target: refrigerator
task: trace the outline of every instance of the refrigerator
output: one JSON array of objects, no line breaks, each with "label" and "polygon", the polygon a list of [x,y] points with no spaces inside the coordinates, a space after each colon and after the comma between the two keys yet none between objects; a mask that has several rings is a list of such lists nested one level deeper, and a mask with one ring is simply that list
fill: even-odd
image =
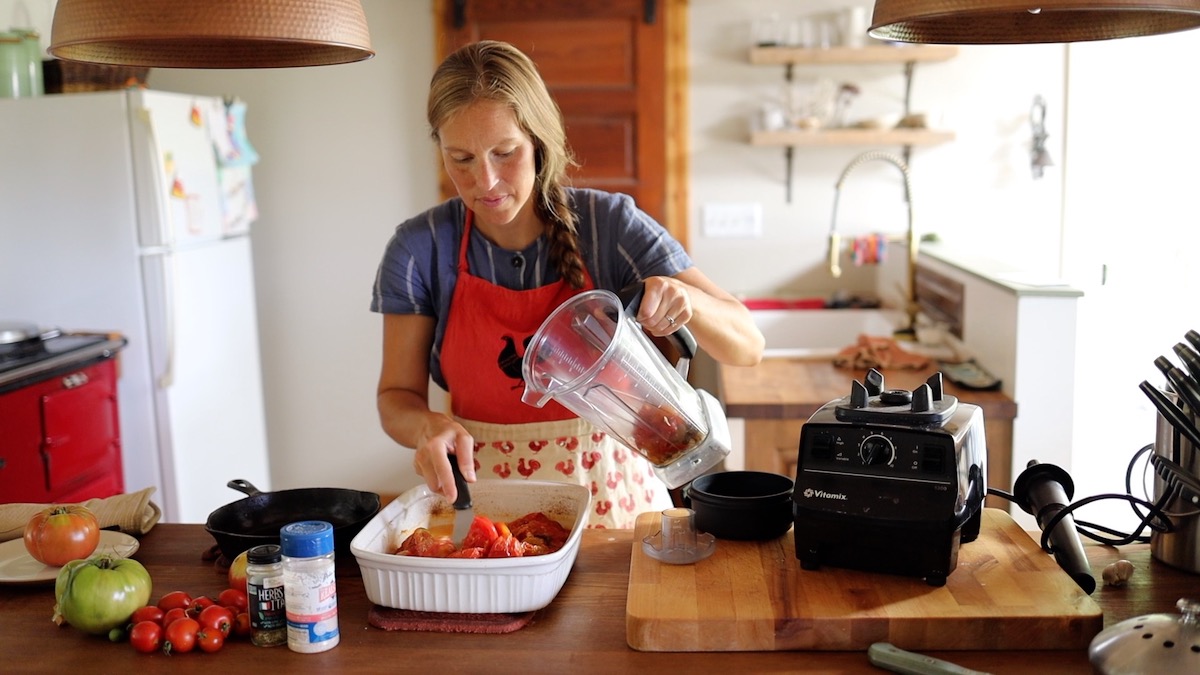
[{"label": "refrigerator", "polygon": [[257,216],[249,167],[257,157],[244,134],[244,105],[218,98],[137,89],[0,100],[0,317],[73,331],[119,332],[129,342],[119,355],[118,403],[125,489],[129,493],[152,485],[165,522],[202,523],[217,508],[243,496],[225,485],[232,479],[245,479],[264,491],[271,490],[255,297],[250,224]]}]

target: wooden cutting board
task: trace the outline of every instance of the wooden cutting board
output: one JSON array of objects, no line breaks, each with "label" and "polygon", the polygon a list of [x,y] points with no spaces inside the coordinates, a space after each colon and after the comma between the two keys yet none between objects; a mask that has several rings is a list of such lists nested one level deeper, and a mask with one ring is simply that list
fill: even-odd
[{"label": "wooden cutting board", "polygon": [[636,522],[627,605],[627,643],[641,651],[866,650],[872,643],[884,641],[909,650],[1085,649],[1103,626],[1102,610],[1005,511],[985,508],[980,537],[959,549],[958,565],[943,588],[931,587],[921,579],[824,567],[818,570],[802,570],[795,556],[793,532],[767,543],[718,540],[713,556],[690,566],[660,563],[642,552],[642,540],[660,531],[661,513],[643,513]]}]

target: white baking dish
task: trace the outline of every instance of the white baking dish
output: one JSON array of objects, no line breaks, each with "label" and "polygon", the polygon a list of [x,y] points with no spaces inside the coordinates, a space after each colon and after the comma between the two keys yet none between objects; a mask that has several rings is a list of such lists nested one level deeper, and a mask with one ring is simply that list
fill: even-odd
[{"label": "white baking dish", "polygon": [[470,486],[475,513],[495,520],[510,521],[528,513],[540,511],[572,530],[564,547],[553,554],[516,558],[492,559],[451,559],[398,556],[391,553],[416,527],[427,527],[437,534],[450,534],[454,516],[452,505],[423,485],[408,491],[383,508],[351,541],[351,550],[360,568],[368,599],[381,606],[420,611],[463,613],[515,613],[536,610],[549,604],[564,584],[577,555],[590,503],[590,491],[584,486],[553,482],[482,480]]}]

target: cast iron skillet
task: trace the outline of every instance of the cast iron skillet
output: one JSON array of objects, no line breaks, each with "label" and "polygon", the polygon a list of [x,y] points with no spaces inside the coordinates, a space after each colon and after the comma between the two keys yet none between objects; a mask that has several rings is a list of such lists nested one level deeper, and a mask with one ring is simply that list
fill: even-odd
[{"label": "cast iron skillet", "polygon": [[214,537],[223,555],[230,560],[251,547],[262,544],[279,543],[279,529],[292,522],[307,520],[321,520],[331,523],[334,528],[335,551],[339,554],[349,554],[351,540],[367,524],[380,508],[380,497],[376,493],[337,488],[307,488],[262,492],[247,481],[235,478],[226,485],[249,496],[221,507],[211,513],[206,523],[206,530]]}]

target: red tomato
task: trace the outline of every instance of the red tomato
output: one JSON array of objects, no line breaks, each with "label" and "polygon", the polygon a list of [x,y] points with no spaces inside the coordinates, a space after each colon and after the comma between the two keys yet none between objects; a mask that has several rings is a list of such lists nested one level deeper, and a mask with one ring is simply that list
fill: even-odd
[{"label": "red tomato", "polygon": [[235,614],[231,612],[226,608],[221,606],[211,606],[204,609],[199,615],[198,620],[202,629],[212,632],[219,632],[224,637],[228,636],[232,630]]},{"label": "red tomato", "polygon": [[162,619],[161,624],[165,628],[176,621],[185,618],[189,618],[186,609],[179,607],[175,607],[165,612]]},{"label": "red tomato", "polygon": [[172,591],[162,596],[156,605],[165,612],[175,608],[187,609],[192,603],[192,598],[186,591]]},{"label": "red tomato", "polygon": [[46,565],[60,567],[73,560],[85,559],[95,551],[99,543],[100,529],[97,519],[91,511],[81,505],[55,505],[38,512],[26,523],[23,534],[25,547],[34,559]]},{"label": "red tomato", "polygon": [[215,600],[207,596],[202,595],[195,597],[187,608],[188,615],[194,618],[198,617],[201,612],[207,607],[217,604]]},{"label": "red tomato", "polygon": [[231,588],[221,591],[217,598],[221,606],[237,608],[238,612],[243,612],[247,610],[248,606],[248,598],[245,591]]},{"label": "red tomato", "polygon": [[225,635],[218,630],[214,630],[203,628],[196,634],[196,644],[204,653],[212,653],[220,650],[225,642]]},{"label": "red tomato", "polygon": [[173,622],[164,629],[165,640],[162,647],[165,653],[186,653],[192,651],[196,645],[197,634],[200,630],[200,625],[196,620],[189,618],[184,618]]},{"label": "red tomato", "polygon": [[436,537],[426,528],[417,528],[404,540],[396,551],[396,555],[408,555],[420,557],[446,557],[455,550],[454,544],[448,536]]},{"label": "red tomato", "polygon": [[520,557],[524,557],[524,545],[511,535],[497,537],[488,547],[484,557],[491,558],[499,558]]},{"label": "red tomato", "polygon": [[235,618],[233,626],[233,634],[238,637],[251,637],[251,627],[248,613],[243,612],[238,614]]},{"label": "red tomato", "polygon": [[158,623],[148,620],[134,623],[129,635],[129,641],[135,650],[142,653],[152,653],[162,646],[163,629]]},{"label": "red tomato", "polygon": [[136,624],[145,621],[150,621],[161,625],[164,617],[165,613],[162,609],[154,605],[149,605],[140,608],[134,611],[130,618],[130,624]]},{"label": "red tomato", "polygon": [[492,521],[485,517],[480,515],[476,515],[473,520],[469,529],[463,540],[461,547],[463,549],[474,548],[486,548],[497,538],[498,534],[496,525]]}]

